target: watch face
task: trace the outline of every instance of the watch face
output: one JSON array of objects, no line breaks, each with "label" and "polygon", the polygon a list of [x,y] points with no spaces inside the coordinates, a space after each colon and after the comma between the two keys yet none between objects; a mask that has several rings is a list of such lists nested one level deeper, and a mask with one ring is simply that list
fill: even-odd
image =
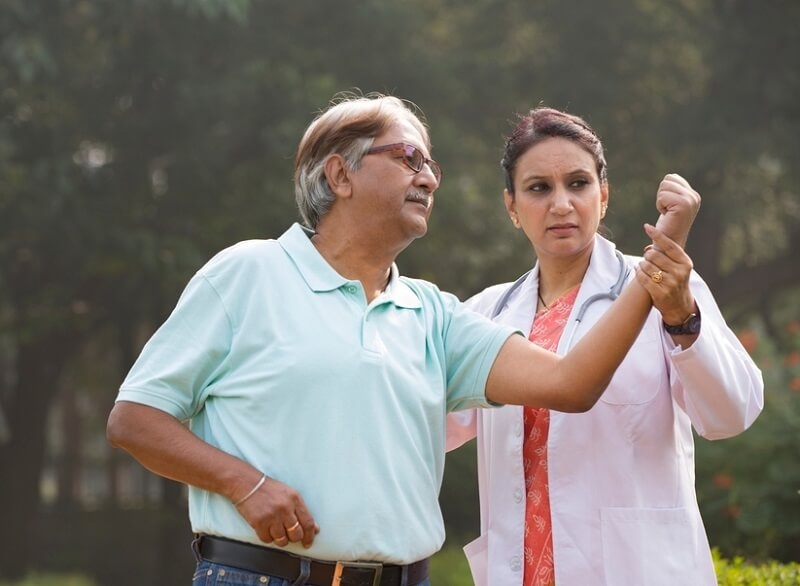
[{"label": "watch face", "polygon": [[679,325],[670,325],[664,324],[665,330],[672,335],[692,335],[700,333],[701,319],[699,315],[693,314],[683,323]]},{"label": "watch face", "polygon": [[697,334],[700,332],[701,320],[699,315],[693,315],[688,321],[685,325],[688,334]]}]

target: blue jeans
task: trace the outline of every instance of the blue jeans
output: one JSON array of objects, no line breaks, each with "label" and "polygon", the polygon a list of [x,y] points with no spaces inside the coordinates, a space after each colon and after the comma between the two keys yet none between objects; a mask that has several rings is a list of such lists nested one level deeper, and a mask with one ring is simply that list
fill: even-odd
[{"label": "blue jeans", "polygon": [[[199,560],[193,577],[192,586],[330,586],[326,584],[309,584],[303,576],[293,582],[282,578],[251,572],[229,566],[214,563],[204,560]],[[430,581],[427,579],[421,582],[400,586],[431,586]]]}]

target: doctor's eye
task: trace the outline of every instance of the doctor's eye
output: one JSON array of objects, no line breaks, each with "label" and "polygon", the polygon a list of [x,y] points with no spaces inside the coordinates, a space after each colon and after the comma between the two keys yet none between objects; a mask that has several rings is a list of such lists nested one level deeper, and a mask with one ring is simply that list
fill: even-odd
[{"label": "doctor's eye", "polygon": [[537,182],[539,183],[534,183],[528,186],[528,191],[538,192],[542,192],[547,190],[549,187],[547,184],[542,182]]}]

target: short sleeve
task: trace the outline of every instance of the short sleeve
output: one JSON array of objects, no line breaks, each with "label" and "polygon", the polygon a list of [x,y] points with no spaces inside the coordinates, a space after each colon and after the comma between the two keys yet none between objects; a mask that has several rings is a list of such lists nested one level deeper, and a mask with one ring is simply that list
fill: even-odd
[{"label": "short sleeve", "polygon": [[198,273],[188,284],[172,313],[146,344],[121,386],[117,401],[128,401],[144,404],[164,411],[181,420],[187,420],[201,408],[207,389],[224,371],[225,359],[229,352],[232,338],[232,329],[228,314],[217,292],[202,274]]},{"label": "short sleeve", "polygon": [[451,318],[445,334],[445,346],[447,354],[447,411],[453,411],[473,407],[483,407],[494,406],[486,400],[485,391],[489,373],[500,350],[510,336],[520,332],[512,327],[495,323],[458,302],[453,308]]}]

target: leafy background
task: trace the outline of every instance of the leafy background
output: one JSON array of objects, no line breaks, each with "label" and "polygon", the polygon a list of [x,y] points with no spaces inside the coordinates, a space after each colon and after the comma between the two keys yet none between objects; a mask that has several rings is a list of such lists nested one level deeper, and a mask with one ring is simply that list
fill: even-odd
[{"label": "leafy background", "polygon": [[[800,226],[800,36],[796,33],[800,4],[790,0],[756,3],[740,0],[495,1],[263,0],[5,0],[0,8],[0,515],[0,578],[15,579],[34,569],[83,572],[104,583],[178,583],[191,568],[182,488],[148,474],[104,443],[104,423],[120,382],[145,339],[170,311],[190,274],[216,251],[240,239],[276,237],[296,218],[291,185],[293,152],[306,123],[340,90],[390,92],[415,102],[428,116],[436,157],[446,170],[429,233],[398,259],[404,274],[427,278],[464,297],[493,282],[511,280],[533,262],[528,246],[509,226],[501,204],[500,153],[514,114],[541,103],[580,113],[596,127],[607,147],[612,193],[607,225],[622,249],[639,250],[644,242],[641,223],[654,220],[653,194],[665,172],[680,172],[703,194],[703,206],[688,247],[697,268],[712,287],[728,319],[762,366],[767,384],[767,408],[750,432],[723,442],[698,441],[698,494],[711,540],[725,554],[787,561],[800,559],[800,344],[798,333]],[[448,546],[462,545],[477,533],[473,446],[450,455],[441,499],[448,525]]]}]

